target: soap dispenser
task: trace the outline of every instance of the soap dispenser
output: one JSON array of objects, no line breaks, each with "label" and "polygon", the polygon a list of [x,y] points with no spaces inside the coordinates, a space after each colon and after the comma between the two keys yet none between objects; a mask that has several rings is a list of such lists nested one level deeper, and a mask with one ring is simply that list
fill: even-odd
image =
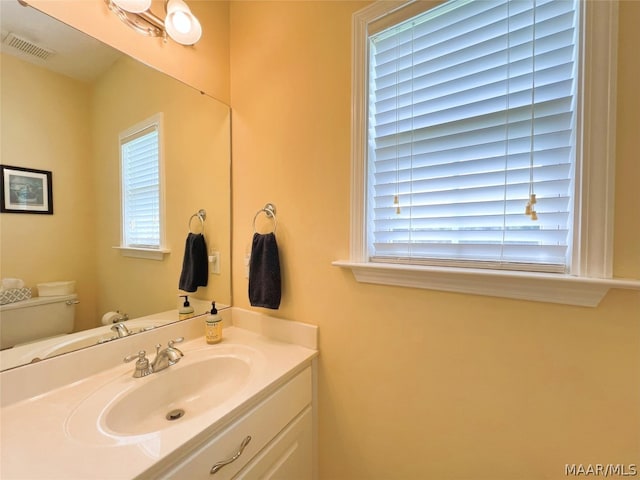
[{"label": "soap dispenser", "polygon": [[210,312],[210,315],[206,317],[205,322],[205,334],[207,344],[212,344],[219,343],[222,339],[222,317],[219,315],[215,306],[215,300],[212,304],[212,308]]},{"label": "soap dispenser", "polygon": [[179,310],[179,320],[184,320],[190,318],[194,316],[194,309],[190,304],[188,300],[188,295],[182,295],[179,297],[183,297],[185,299],[183,305]]}]

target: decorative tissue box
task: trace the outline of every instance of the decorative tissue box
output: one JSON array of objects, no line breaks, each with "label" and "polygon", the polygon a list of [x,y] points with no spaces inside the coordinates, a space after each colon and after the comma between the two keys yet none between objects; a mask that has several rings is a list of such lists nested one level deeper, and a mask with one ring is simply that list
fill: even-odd
[{"label": "decorative tissue box", "polygon": [[0,292],[0,305],[3,305],[17,302],[28,299],[32,297],[32,292],[30,288],[17,288],[13,289],[8,289]]}]

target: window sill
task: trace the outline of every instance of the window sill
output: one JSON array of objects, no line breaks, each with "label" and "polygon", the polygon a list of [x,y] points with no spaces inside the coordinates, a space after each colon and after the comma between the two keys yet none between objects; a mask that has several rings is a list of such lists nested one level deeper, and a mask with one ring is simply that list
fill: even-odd
[{"label": "window sill", "polygon": [[170,250],[161,248],[159,249],[151,249],[137,248],[117,246],[112,248],[119,250],[122,256],[145,259],[158,260],[163,260],[165,255],[170,253]]},{"label": "window sill", "polygon": [[444,267],[432,267],[412,265],[403,265],[380,263],[365,263],[345,261],[334,261],[332,265],[351,269],[358,282],[418,288],[499,297],[590,307],[596,307],[611,288],[640,290],[640,280],[591,278],[557,274],[506,271]]}]

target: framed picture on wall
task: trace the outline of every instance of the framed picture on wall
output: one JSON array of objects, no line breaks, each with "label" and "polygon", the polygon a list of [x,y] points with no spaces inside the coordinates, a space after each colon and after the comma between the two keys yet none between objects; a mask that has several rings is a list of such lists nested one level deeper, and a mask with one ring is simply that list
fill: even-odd
[{"label": "framed picture on wall", "polygon": [[53,214],[52,176],[52,172],[27,168],[4,165],[0,165],[0,186],[1,190],[0,201],[0,212],[8,213]]}]

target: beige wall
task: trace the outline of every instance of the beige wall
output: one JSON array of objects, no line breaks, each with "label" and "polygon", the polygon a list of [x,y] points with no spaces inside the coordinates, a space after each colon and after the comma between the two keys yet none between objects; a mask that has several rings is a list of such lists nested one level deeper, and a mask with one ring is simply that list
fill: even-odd
[{"label": "beige wall", "polygon": [[[231,2],[231,101],[233,112],[234,305],[249,308],[243,258],[251,236],[251,218],[268,201],[278,208],[278,238],[283,268],[283,302],[276,316],[312,323],[320,326],[319,431],[321,480],[346,479],[561,479],[566,463],[640,463],[640,292],[612,290],[597,308],[584,308],[403,288],[358,284],[349,271],[330,266],[332,261],[349,257],[350,97],[351,15],[366,2]],[[621,2],[620,18],[619,110],[615,263],[616,274],[640,278],[640,228],[638,223],[640,168],[637,160],[640,93],[637,89],[640,2]]]},{"label": "beige wall", "polygon": [[[94,88],[92,116],[95,162],[94,178],[97,207],[96,227],[99,233],[96,244],[99,254],[97,267],[100,283],[105,286],[100,297],[99,312],[106,312],[117,308],[133,317],[175,308],[189,218],[201,208],[207,211],[205,234],[209,249],[222,252],[223,275],[209,275],[208,287],[200,287],[193,297],[230,304],[230,268],[229,227],[230,223],[229,136],[230,113],[227,106],[125,56],[98,80]],[[120,245],[120,203],[118,134],[159,112],[164,114],[164,153],[166,221],[166,241],[171,253],[162,261],[124,257],[112,247]],[[199,222],[194,219],[191,224],[194,231],[200,232]]]},{"label": "beige wall", "polygon": [[93,195],[90,130],[90,86],[25,62],[14,57],[2,54],[0,112],[1,164],[52,171],[54,215],[0,214],[0,277],[22,278],[28,287],[35,287],[37,283],[64,280],[76,280],[78,296],[82,299],[76,310],[76,328],[83,328],[83,321],[94,316],[96,301],[95,291],[91,287],[96,283],[94,250],[95,236],[93,225]]}]

